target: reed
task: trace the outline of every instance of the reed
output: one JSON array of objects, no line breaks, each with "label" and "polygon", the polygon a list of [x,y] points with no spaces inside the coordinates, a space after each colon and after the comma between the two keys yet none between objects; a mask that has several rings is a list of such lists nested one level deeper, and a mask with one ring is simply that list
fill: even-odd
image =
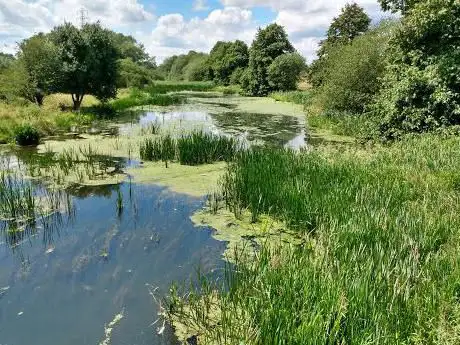
[{"label": "reed", "polygon": [[155,137],[145,139],[140,145],[140,155],[141,159],[149,161],[165,161],[165,162],[177,160],[181,165],[196,165],[209,164],[220,161],[230,161],[238,150],[239,146],[238,141],[234,138],[216,135],[202,131],[194,132],[183,134],[174,139],[170,134],[165,134]]},{"label": "reed", "polygon": [[191,292],[184,294],[173,288],[166,313],[174,320],[181,320],[201,339],[207,339],[210,343],[233,344],[457,344],[460,340],[460,264],[460,245],[458,241],[460,227],[458,178],[460,139],[426,135],[389,146],[358,152],[339,152],[332,149],[297,153],[291,151],[257,149],[240,153],[229,166],[222,185],[227,204],[234,209],[248,208],[257,217],[264,213],[285,221],[305,239],[303,246],[266,246],[250,261],[237,257],[235,266],[227,266],[223,282],[200,278],[197,283],[187,287]]}]

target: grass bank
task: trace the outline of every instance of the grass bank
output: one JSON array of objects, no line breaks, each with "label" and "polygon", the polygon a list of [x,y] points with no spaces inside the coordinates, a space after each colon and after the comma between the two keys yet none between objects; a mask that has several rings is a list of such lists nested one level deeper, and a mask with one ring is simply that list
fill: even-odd
[{"label": "grass bank", "polygon": [[459,160],[460,138],[428,135],[410,138],[387,147],[337,149],[329,147],[298,153],[282,150],[259,150],[243,153],[228,168],[222,183],[222,191],[227,205],[238,217],[242,210],[250,210],[254,221],[266,214],[286,223],[293,229],[307,238],[303,246],[284,246],[261,250],[254,260],[248,261],[236,259],[236,267],[228,267],[223,282],[216,283],[201,279],[202,284],[184,297],[179,291],[172,289],[168,313],[172,320],[178,320],[198,338],[200,344],[458,344],[460,340],[460,227]]}]

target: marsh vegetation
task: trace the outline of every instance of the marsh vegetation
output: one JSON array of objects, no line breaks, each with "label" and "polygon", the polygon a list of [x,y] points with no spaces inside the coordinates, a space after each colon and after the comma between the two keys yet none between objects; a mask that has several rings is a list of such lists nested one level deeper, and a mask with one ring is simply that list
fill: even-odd
[{"label": "marsh vegetation", "polygon": [[[243,42],[217,42],[209,54],[193,52],[168,58],[159,66],[132,37],[114,33],[96,24],[58,26],[49,34],[37,34],[21,43],[17,57],[0,56],[0,138],[3,161],[0,171],[0,255],[6,264],[0,271],[0,304],[23,319],[0,316],[7,342],[31,343],[32,336],[17,330],[34,321],[41,330],[38,314],[48,323],[59,321],[44,302],[56,295],[72,313],[61,315],[69,323],[55,331],[57,338],[38,330],[41,341],[65,343],[71,333],[76,345],[112,334],[103,326],[117,314],[111,327],[122,327],[115,335],[124,343],[160,341],[163,333],[174,343],[174,330],[180,341],[199,344],[460,344],[460,196],[458,118],[458,22],[460,7],[457,2],[437,0],[400,2],[380,1],[384,10],[402,11],[399,19],[374,23],[358,4],[348,4],[333,20],[310,66],[294,49],[284,28],[276,24],[259,29],[250,47]],[[159,311],[159,335],[138,328]],[[92,315],[76,330],[75,316]],[[149,291],[159,305],[147,306]],[[96,60],[90,51],[101,51],[101,58]],[[190,277],[197,265],[201,268],[197,277]],[[42,246],[35,246],[42,233]],[[30,308],[23,316],[23,304]]]}]

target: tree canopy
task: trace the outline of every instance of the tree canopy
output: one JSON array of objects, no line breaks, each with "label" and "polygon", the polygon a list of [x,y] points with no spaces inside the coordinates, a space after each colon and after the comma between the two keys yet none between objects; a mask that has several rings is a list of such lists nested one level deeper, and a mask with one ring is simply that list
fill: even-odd
[{"label": "tree canopy", "polygon": [[277,24],[272,24],[258,31],[255,39],[250,49],[249,69],[242,86],[248,94],[256,96],[262,96],[266,95],[273,90],[273,89],[268,80],[268,68],[271,64],[278,56],[289,53],[293,53],[295,51],[283,27]]},{"label": "tree canopy", "polygon": [[112,35],[108,30],[104,29],[98,24],[85,24],[81,30],[71,24],[67,24],[57,27],[51,32],[51,37],[58,50],[59,60],[62,64],[59,91],[71,94],[74,104],[74,109],[78,110],[85,94],[91,94],[103,101],[107,100],[116,96],[116,89],[118,52],[112,39]]},{"label": "tree canopy", "polygon": [[249,51],[247,45],[243,42],[238,40],[234,42],[226,42],[218,41],[209,54],[209,65],[213,72],[214,79],[217,83],[227,85],[230,83],[232,74],[239,68],[247,68],[249,61]]},{"label": "tree canopy", "polygon": [[22,41],[19,45],[18,59],[22,62],[25,69],[28,74],[28,79],[31,87],[35,88],[34,97],[36,102],[41,106],[44,96],[50,93],[58,91],[61,77],[60,71],[61,69],[57,46],[51,41],[49,36],[41,33]]}]

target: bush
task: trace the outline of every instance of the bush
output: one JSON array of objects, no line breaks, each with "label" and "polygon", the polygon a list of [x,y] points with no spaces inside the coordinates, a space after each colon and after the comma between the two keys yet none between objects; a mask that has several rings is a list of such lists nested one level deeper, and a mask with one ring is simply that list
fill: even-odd
[{"label": "bush", "polygon": [[386,53],[390,34],[394,26],[390,23],[385,23],[357,38],[350,44],[337,46],[329,50],[328,57],[322,67],[322,85],[319,92],[319,97],[322,104],[327,110],[346,111],[356,113],[362,113],[371,102],[382,86],[380,79],[384,74],[386,63]]},{"label": "bush", "polygon": [[377,135],[386,140],[398,138],[405,133],[434,131],[439,128],[459,124],[460,106],[460,64],[460,52],[458,48],[460,41],[460,5],[459,1],[429,0],[418,3],[414,6],[404,19],[400,28],[396,32],[392,41],[392,50],[391,63],[385,76],[383,88],[371,110],[371,114],[375,119],[377,130]]},{"label": "bush", "polygon": [[278,56],[268,68],[268,81],[271,87],[275,90],[282,91],[286,91],[295,90],[297,86],[301,72],[305,69],[305,60],[302,56],[297,53],[293,53],[289,54],[285,54]]},{"label": "bush", "polygon": [[37,129],[31,126],[31,125],[26,124],[20,126],[15,129],[15,140],[17,144],[22,146],[26,146],[39,145],[40,135]]}]

